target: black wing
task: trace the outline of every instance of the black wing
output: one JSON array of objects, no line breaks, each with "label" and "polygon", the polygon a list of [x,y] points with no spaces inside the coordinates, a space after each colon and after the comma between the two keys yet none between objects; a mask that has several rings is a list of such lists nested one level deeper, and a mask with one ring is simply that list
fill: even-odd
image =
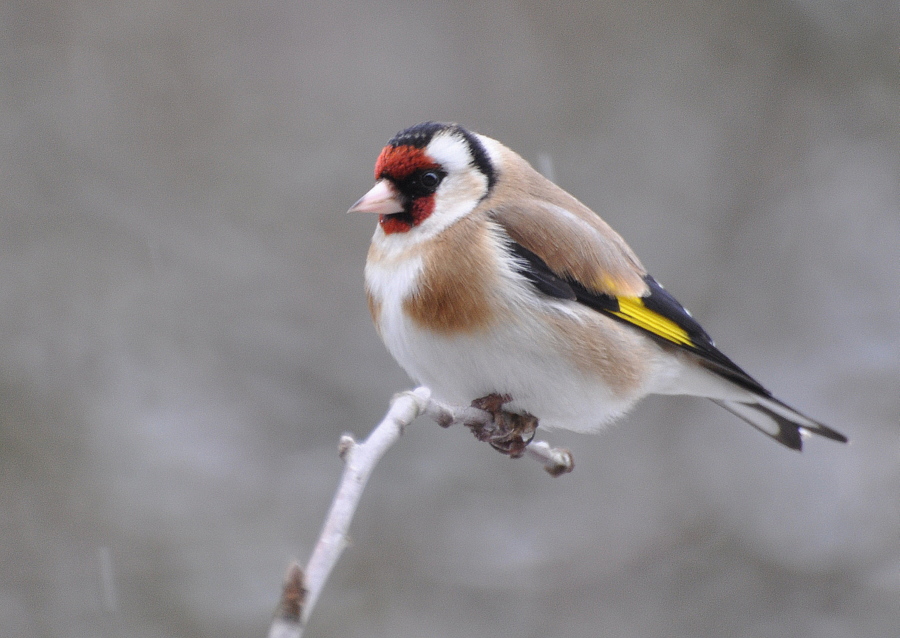
[{"label": "black wing", "polygon": [[703,365],[740,386],[764,397],[771,397],[771,393],[719,350],[706,332],[685,308],[669,293],[649,275],[643,276],[649,292],[640,297],[618,297],[590,290],[572,279],[561,277],[552,271],[538,255],[516,243],[511,244],[512,253],[520,258],[520,272],[540,291],[550,296],[563,299],[575,300],[610,317],[639,329],[659,342],[670,346],[674,346],[695,354]]}]

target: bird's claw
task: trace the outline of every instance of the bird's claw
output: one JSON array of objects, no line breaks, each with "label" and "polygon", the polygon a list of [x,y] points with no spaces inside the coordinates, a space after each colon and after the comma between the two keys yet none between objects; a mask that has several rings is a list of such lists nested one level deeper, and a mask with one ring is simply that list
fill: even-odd
[{"label": "bird's claw", "polygon": [[488,443],[496,450],[513,458],[518,458],[523,455],[528,444],[533,440],[538,423],[538,418],[528,413],[521,414],[509,412],[502,409],[503,405],[511,400],[510,395],[491,394],[473,401],[471,406],[490,414],[493,419],[489,422],[472,422],[466,423],[477,439]]}]

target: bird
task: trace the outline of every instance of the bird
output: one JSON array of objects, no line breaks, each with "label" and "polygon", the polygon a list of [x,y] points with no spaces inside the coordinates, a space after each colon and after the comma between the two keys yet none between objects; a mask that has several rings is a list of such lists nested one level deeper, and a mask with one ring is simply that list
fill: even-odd
[{"label": "bird", "polygon": [[[375,328],[390,354],[412,379],[430,389],[434,398],[451,405],[472,405],[506,418],[513,429],[558,428],[583,433],[595,432],[620,417],[648,394],[705,396],[781,444],[799,451],[809,433],[845,443],[845,435],[787,405],[721,352],[695,318],[649,274],[628,244],[598,214],[533,168],[525,159],[498,141],[455,124],[429,121],[404,129],[391,138],[375,161],[375,185],[347,211],[379,215],[365,263],[365,292]],[[498,450],[520,454],[527,440],[510,450],[509,437],[497,436],[490,441]]]}]

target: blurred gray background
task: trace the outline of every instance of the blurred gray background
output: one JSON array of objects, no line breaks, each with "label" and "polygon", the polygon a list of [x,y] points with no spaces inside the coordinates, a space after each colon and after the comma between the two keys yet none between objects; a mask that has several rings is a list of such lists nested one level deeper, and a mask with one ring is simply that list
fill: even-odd
[{"label": "blurred gray background", "polygon": [[802,456],[780,447],[711,403],[685,398],[653,398],[599,437],[552,432],[545,437],[574,451],[576,472],[552,480],[533,461],[504,459],[464,431],[418,421],[379,465],[353,526],[353,538],[312,619],[307,636],[826,637],[897,636],[900,626],[900,65],[895,1],[647,2],[383,2],[343,4],[165,1],[86,2],[6,0],[0,11],[0,637],[256,637],[265,633],[288,560],[309,556],[342,469],[335,447],[343,430],[362,436],[381,418],[392,393],[412,386],[378,342],[363,301],[362,268],[375,220],[343,213],[372,183],[372,166],[382,146],[397,130],[427,119],[452,120],[499,139],[544,169],[621,231],[654,275],[697,315],[725,351],[784,399],[850,435],[851,446],[811,439]]}]

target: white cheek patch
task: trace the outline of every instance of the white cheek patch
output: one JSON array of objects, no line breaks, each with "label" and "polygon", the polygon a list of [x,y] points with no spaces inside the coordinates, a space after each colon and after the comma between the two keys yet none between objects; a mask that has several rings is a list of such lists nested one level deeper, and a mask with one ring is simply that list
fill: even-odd
[{"label": "white cheek patch", "polygon": [[432,158],[450,174],[456,173],[467,170],[471,162],[471,154],[467,143],[458,136],[449,133],[436,135],[428,145],[425,153]]}]

